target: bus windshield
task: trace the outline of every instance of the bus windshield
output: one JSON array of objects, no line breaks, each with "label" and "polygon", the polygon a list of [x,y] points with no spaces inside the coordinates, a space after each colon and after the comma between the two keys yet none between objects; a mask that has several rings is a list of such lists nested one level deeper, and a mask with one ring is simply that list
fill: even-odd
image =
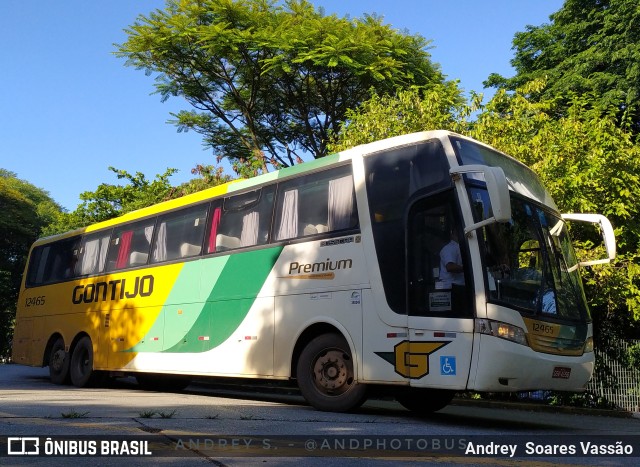
[{"label": "bus windshield", "polygon": [[[507,305],[518,309],[525,313],[568,321],[584,322],[590,320],[581,280],[578,271],[578,263],[567,233],[566,225],[559,217],[512,193],[512,220],[508,223],[488,225],[479,233],[484,252],[483,257],[486,285],[490,301]],[[475,215],[481,216],[481,206],[488,197],[485,188],[469,187],[475,207]]]},{"label": "bus windshield", "polygon": [[[535,200],[544,205],[549,207],[554,210],[558,210],[555,202],[534,172],[522,163],[504,154],[478,143],[461,138],[455,137],[451,137],[451,141],[459,159],[460,165],[470,165],[475,164],[501,167],[504,172],[511,190],[524,196]],[[470,174],[465,176],[469,178]]]},{"label": "bus windshield", "polygon": [[[483,145],[461,138],[453,137],[452,143],[462,165],[479,164],[502,167],[504,171],[511,190],[512,219],[509,223],[488,225],[479,233],[484,251],[483,257],[486,285],[490,301],[514,307],[526,313],[567,321],[588,322],[590,318],[578,269],[578,263],[567,233],[566,225],[558,215],[552,214],[557,208],[552,198],[533,171],[514,159]],[[466,175],[475,222],[491,217],[489,197],[483,182]]]}]

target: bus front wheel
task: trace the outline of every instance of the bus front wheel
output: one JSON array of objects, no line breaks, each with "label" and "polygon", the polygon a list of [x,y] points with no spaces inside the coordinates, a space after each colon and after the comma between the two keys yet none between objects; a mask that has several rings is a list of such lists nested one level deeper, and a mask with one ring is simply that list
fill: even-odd
[{"label": "bus front wheel", "polygon": [[88,336],[83,336],[77,343],[72,353],[70,364],[70,375],[72,384],[77,387],[86,387],[92,385],[96,377],[96,373],[93,369],[93,348],[91,340]]},{"label": "bus front wheel", "polygon": [[52,383],[60,385],[69,383],[69,369],[70,365],[69,362],[70,356],[65,350],[64,341],[62,337],[58,337],[53,344],[49,356],[49,371],[50,379]]},{"label": "bus front wheel", "polygon": [[297,365],[297,377],[298,385],[304,398],[315,408],[322,411],[345,412],[359,407],[364,401],[366,397],[366,385],[358,384],[355,377],[353,360],[349,346],[345,339],[341,336],[336,334],[324,334],[315,338],[308,343],[301,353]]}]

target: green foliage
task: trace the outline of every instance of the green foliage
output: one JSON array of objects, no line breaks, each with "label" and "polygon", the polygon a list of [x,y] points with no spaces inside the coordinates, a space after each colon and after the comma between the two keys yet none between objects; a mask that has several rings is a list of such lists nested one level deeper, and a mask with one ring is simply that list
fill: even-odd
[{"label": "green foliage", "polygon": [[56,217],[46,228],[44,232],[48,235],[64,232],[120,216],[126,213],[168,200],[173,199],[230,181],[230,177],[222,173],[222,169],[207,165],[198,165],[191,171],[197,177],[177,187],[172,186],[169,179],[178,169],[168,168],[164,174],[159,174],[151,181],[147,179],[145,175],[139,172],[134,175],[124,171],[109,166],[109,170],[117,175],[118,179],[123,179],[127,181],[125,185],[100,184],[96,190],[84,192],[79,196],[82,201],[74,211],[67,213],[59,213]]},{"label": "green foliage", "polygon": [[640,368],[640,342],[637,342],[629,347],[627,353],[628,351],[628,356],[629,362],[635,369]]},{"label": "green foliage", "polygon": [[73,212],[60,214],[55,221],[48,226],[45,233],[52,234],[63,232],[113,218],[126,213],[169,199],[173,189],[169,181],[170,176],[175,173],[178,169],[167,169],[164,174],[156,176],[156,180],[148,181],[143,173],[137,172],[134,176],[123,170],[122,171],[109,166],[109,170],[115,173],[119,179],[126,179],[129,184],[121,185],[115,185],[104,183],[100,184],[96,190],[92,192],[87,191],[80,194],[81,203]]},{"label": "green foliage", "polygon": [[399,91],[393,96],[381,96],[374,94],[357,109],[347,112],[347,121],[337,134],[333,135],[329,148],[331,152],[338,152],[354,146],[382,139],[414,132],[441,129],[446,129],[462,133],[467,131],[469,125],[467,118],[478,108],[481,96],[473,96],[471,105],[466,105],[455,82],[434,85],[430,90],[415,88]]},{"label": "green foliage", "polygon": [[169,0],[165,9],[141,17],[127,30],[128,40],[117,46],[116,55],[127,59],[126,64],[156,75],[156,91],[165,99],[174,96],[182,96],[194,109],[174,115],[179,131],[193,130],[203,135],[204,143],[212,148],[219,161],[227,157],[242,176],[268,171],[269,166],[276,168],[293,165],[305,154],[321,157],[326,155],[329,132],[335,133],[349,111],[368,98],[370,89],[383,96],[412,85],[427,86],[444,81],[442,75],[426,50],[429,42],[420,36],[400,33],[374,16],[353,19],[327,15],[305,0],[278,2],[266,0]]},{"label": "green foliage", "polygon": [[600,212],[611,218],[619,226],[620,246],[626,246],[632,240],[625,235],[631,231],[638,231],[637,215],[640,208],[634,201],[640,193],[640,148],[634,141],[630,132],[618,126],[614,116],[615,110],[600,107],[597,97],[592,95],[571,96],[565,100],[570,103],[563,115],[558,112],[559,100],[535,102],[526,96],[545,89],[544,82],[536,81],[528,84],[512,95],[500,90],[479,115],[470,135],[505,152],[522,161],[537,172],[556,200],[562,211],[589,212]]},{"label": "green foliage", "polygon": [[564,406],[594,409],[615,409],[614,405],[603,398],[589,392],[578,393],[553,391],[548,397],[547,401],[550,406]]},{"label": "green foliage", "polygon": [[615,106],[617,122],[630,122],[633,133],[640,131],[640,108],[638,104],[640,97],[640,7],[637,0],[566,0],[562,8],[550,16],[551,22],[540,26],[527,26],[526,31],[516,34],[513,43],[515,54],[512,64],[517,72],[514,77],[507,79],[496,74],[490,76],[485,85],[513,90],[532,80],[546,77],[550,85],[533,96],[538,100],[562,99],[561,111],[571,106],[570,93],[595,96],[598,104],[605,107]]},{"label": "green foliage", "polygon": [[43,227],[61,212],[61,207],[54,202],[46,192],[21,179],[17,178],[16,174],[0,168],[0,328],[0,356],[5,356],[9,353],[10,335],[12,329],[21,277],[29,249],[34,240],[40,235]]},{"label": "green foliage", "polygon": [[177,410],[175,408],[173,411],[167,412],[162,411],[158,412],[158,414],[161,418],[168,419],[172,418],[177,414]]},{"label": "green foliage", "polygon": [[199,164],[191,170],[192,175],[197,175],[197,178],[193,178],[188,182],[182,184],[171,192],[170,197],[175,198],[200,191],[229,182],[233,179],[228,175],[224,174],[223,168],[210,165],[203,165]]}]

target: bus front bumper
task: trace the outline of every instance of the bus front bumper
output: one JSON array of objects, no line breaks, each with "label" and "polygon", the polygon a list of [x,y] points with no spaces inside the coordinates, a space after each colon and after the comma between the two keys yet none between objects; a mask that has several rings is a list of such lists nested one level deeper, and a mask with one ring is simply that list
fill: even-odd
[{"label": "bus front bumper", "polygon": [[595,357],[592,351],[579,356],[557,355],[537,352],[527,346],[519,344],[500,338],[481,334],[475,378],[471,378],[468,390],[501,392],[510,391],[552,390],[565,391],[582,391],[590,379],[593,372]]}]

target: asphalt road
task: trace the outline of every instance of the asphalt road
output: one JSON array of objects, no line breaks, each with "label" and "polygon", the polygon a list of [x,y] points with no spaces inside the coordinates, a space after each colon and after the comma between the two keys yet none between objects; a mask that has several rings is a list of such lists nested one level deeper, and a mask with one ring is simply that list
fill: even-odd
[{"label": "asphalt road", "polygon": [[[306,405],[300,395],[277,392],[268,393],[231,390],[205,384],[194,384],[181,393],[165,393],[140,390],[132,379],[119,380],[108,388],[81,389],[70,386],[56,386],[49,383],[47,368],[32,368],[15,365],[0,365],[0,465],[71,465],[79,460],[84,466],[90,459],[77,459],[78,454],[92,455],[91,464],[100,465],[186,465],[304,465],[329,467],[351,465],[532,465],[548,467],[560,465],[636,465],[640,454],[640,419],[557,411],[521,410],[510,407],[484,407],[476,405],[452,405],[428,418],[415,418],[394,401],[371,400],[355,413],[343,414],[320,412]],[[632,459],[610,455],[609,450],[632,450]],[[35,443],[43,456],[19,455],[35,450]],[[103,448],[105,453],[131,457],[101,456]],[[487,457],[477,456],[481,449],[489,452]]]}]

